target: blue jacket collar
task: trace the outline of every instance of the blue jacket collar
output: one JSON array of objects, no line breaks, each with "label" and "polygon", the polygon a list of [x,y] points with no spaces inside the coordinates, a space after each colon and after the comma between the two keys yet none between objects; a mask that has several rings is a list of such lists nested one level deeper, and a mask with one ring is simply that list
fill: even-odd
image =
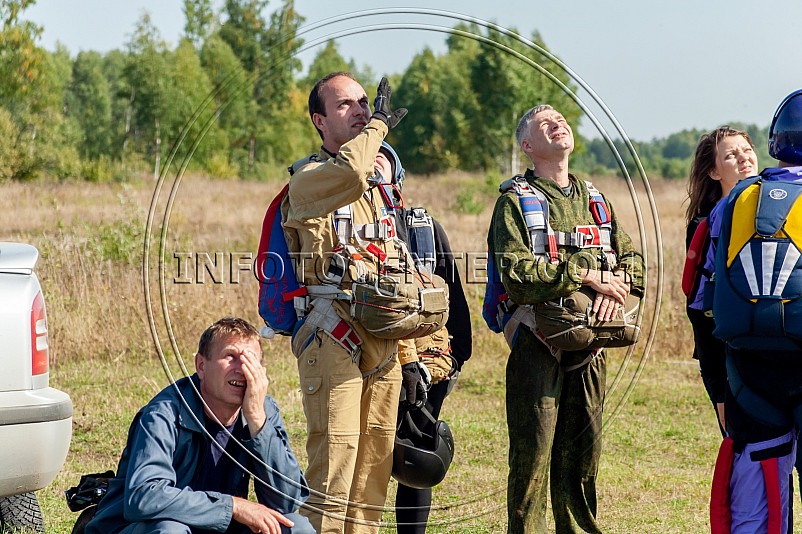
[{"label": "blue jacket collar", "polygon": [[198,376],[195,372],[191,377],[186,377],[177,381],[172,384],[173,391],[178,399],[179,405],[179,409],[178,422],[181,427],[192,432],[203,433],[205,417],[203,407],[200,391],[200,381]]},{"label": "blue jacket collar", "polygon": [[797,166],[795,167],[777,167],[764,169],[761,173],[762,178],[770,180],[796,180],[802,177],[802,166]]}]

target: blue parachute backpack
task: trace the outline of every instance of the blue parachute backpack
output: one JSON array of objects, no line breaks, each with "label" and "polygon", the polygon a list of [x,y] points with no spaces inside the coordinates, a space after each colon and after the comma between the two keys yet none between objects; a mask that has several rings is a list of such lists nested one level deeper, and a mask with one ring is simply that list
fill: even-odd
[{"label": "blue parachute backpack", "polygon": [[763,171],[760,176],[742,181],[732,190],[722,212],[721,231],[716,248],[713,309],[716,325],[714,334],[736,350],[777,350],[798,351],[802,345],[802,265],[799,261],[802,254],[802,206],[799,199],[802,192],[802,168],[776,168]]},{"label": "blue parachute backpack", "polygon": [[[500,274],[494,260],[488,251],[487,272],[487,280],[483,302],[482,315],[488,327],[495,333],[502,333],[516,306],[510,301],[506,290],[501,281]],[[551,251],[556,252],[556,244],[553,240],[553,232],[548,224],[549,212],[549,207],[545,197],[539,198],[536,190],[532,189],[532,194],[519,195],[519,202],[532,242],[537,240],[536,234],[543,234],[546,238],[549,250],[548,258],[552,259]],[[505,181],[500,188],[500,193],[510,189],[512,181]],[[523,175],[517,175],[513,179],[519,178],[523,180]]]},{"label": "blue parachute backpack", "polygon": [[490,254],[488,252],[487,273],[487,280],[483,302],[482,313],[484,319],[488,327],[495,333],[502,333],[514,310],[510,310],[505,304],[509,304],[508,294],[501,281],[500,275]]},{"label": "blue parachute backpack", "polygon": [[287,193],[289,185],[286,185],[270,204],[263,222],[259,248],[255,264],[256,274],[260,283],[259,304],[259,312],[266,324],[276,332],[283,335],[291,335],[296,324],[297,318],[294,303],[294,297],[306,295],[306,289],[298,283],[288,252],[288,248],[282,227],[281,202]]}]

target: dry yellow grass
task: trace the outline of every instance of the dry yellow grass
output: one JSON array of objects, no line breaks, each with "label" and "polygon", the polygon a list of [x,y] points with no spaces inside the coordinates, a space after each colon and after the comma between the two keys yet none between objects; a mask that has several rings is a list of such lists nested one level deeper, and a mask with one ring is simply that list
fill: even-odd
[{"label": "dry yellow grass", "polygon": [[[52,351],[51,383],[71,394],[75,407],[72,449],[62,472],[51,487],[39,493],[49,532],[69,532],[76,515],[67,512],[61,492],[78,481],[80,474],[114,467],[123,445],[129,421],[138,408],[169,382],[164,369],[179,377],[191,360],[200,331],[220,316],[236,313],[259,325],[256,279],[243,270],[237,283],[231,283],[230,256],[237,252],[256,252],[264,209],[283,184],[280,180],[258,183],[185,177],[176,191],[165,241],[163,306],[158,275],[159,235],[172,184],[168,181],[160,192],[153,222],[149,269],[153,321],[165,359],[163,365],[152,340],[142,281],[142,255],[145,227],[155,185],[149,181],[128,186],[75,183],[43,184],[6,183],[0,203],[0,240],[25,241],[36,245],[42,254],[38,269],[48,304]],[[607,443],[599,483],[600,520],[605,532],[705,532],[709,481],[718,440],[716,427],[691,355],[692,343],[678,281],[684,256],[683,182],[655,180],[651,183],[659,208],[663,247],[663,303],[651,356],[636,387],[629,391],[646,342],[640,343],[623,371],[623,350],[612,355],[608,381],[621,380],[608,399]],[[474,354],[443,411],[457,438],[457,456],[448,477],[435,493],[436,504],[447,508],[432,513],[434,522],[460,521],[450,526],[431,527],[433,532],[503,532],[505,523],[506,429],[504,406],[504,369],[507,351],[502,339],[486,330],[480,314],[483,284],[465,284],[474,327]],[[486,251],[486,233],[495,194],[484,178],[464,173],[432,178],[408,177],[404,192],[410,204],[427,206],[448,231],[453,250],[466,253],[461,272],[465,283],[468,254]],[[279,402],[295,451],[303,465],[305,426],[295,365],[286,338],[264,342],[273,395]],[[621,179],[599,178],[593,181],[611,200],[629,233],[640,243],[631,194]],[[656,236],[643,189],[635,187],[643,212],[649,257],[650,303],[654,302],[657,277]],[[198,283],[193,260],[202,252],[214,259],[216,251],[224,254],[223,280],[216,284],[208,272],[203,283]],[[459,192],[473,194],[478,208],[472,213],[460,212]],[[192,253],[191,272],[179,271],[179,256]]]}]

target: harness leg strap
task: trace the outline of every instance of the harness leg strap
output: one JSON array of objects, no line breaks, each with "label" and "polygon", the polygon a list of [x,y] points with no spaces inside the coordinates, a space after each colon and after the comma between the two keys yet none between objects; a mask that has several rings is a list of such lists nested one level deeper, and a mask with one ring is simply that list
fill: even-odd
[{"label": "harness leg strap", "polygon": [[778,468],[778,458],[771,458],[760,461],[763,471],[767,497],[768,517],[768,525],[767,534],[784,534],[781,532],[782,522],[782,501],[780,491]]},{"label": "harness leg strap", "polygon": [[721,444],[715,466],[710,499],[710,516],[711,534],[731,534],[731,526],[732,520],[730,504],[730,481],[732,473],[734,453],[733,446],[733,440],[726,436]]},{"label": "harness leg strap", "polygon": [[350,354],[354,362],[358,360],[361,354],[362,339],[350,324],[339,317],[334,309],[332,305],[332,300],[322,297],[318,297],[313,300],[312,308],[307,317],[309,324],[321,329],[332,339]]}]

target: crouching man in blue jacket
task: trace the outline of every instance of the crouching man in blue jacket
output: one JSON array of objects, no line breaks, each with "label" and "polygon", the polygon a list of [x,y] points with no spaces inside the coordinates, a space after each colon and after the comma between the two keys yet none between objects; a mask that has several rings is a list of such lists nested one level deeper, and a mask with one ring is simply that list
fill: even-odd
[{"label": "crouching man in blue jacket", "polygon": [[[98,506],[97,513],[86,529],[86,534],[142,534],[146,533],[189,534],[220,532],[243,534],[248,532],[305,534],[315,532],[307,519],[294,512],[309,496],[307,484],[291,448],[276,402],[267,394],[268,380],[263,366],[259,332],[243,319],[227,317],[215,322],[202,334],[195,360],[196,374],[181,379],[164,389],[136,414],[130,429],[115,478],[110,481],[108,491]],[[247,500],[251,473],[258,503]]]}]

